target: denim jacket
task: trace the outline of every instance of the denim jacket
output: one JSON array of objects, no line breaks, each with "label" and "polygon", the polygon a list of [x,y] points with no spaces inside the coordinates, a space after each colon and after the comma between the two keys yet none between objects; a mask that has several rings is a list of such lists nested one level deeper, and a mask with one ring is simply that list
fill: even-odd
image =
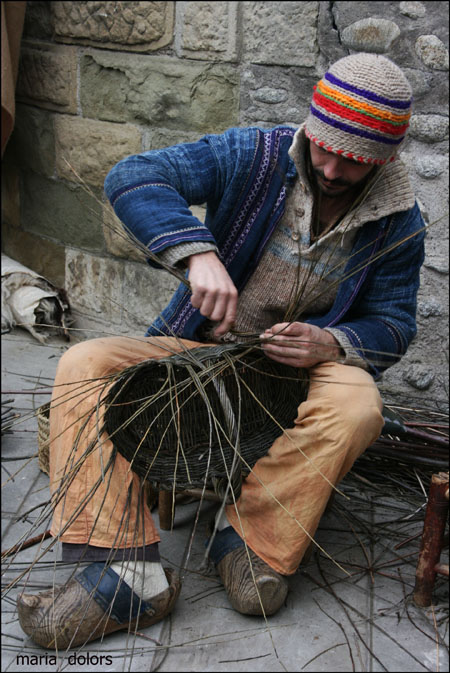
[{"label": "denim jacket", "polygon": [[[137,239],[156,255],[180,243],[207,242],[215,246],[237,289],[241,291],[259,262],[266,243],[284,212],[287,186],[297,175],[297,169],[289,153],[296,129],[281,126],[268,130],[256,128],[233,128],[222,134],[205,136],[198,141],[126,157],[110,171],[105,180],[105,191],[118,217]],[[366,359],[370,372],[375,376],[401,358],[416,333],[416,303],[420,270],[424,257],[424,224],[416,202],[405,207],[400,205],[392,212],[364,221],[358,232],[344,276],[332,308],[324,315],[306,315],[304,321],[322,327],[333,327],[343,331],[360,356]],[[190,303],[190,291],[181,283],[170,303],[148,329],[146,335],[173,334],[200,341],[200,329],[205,319]],[[204,224],[193,215],[188,206],[208,204]]]}]

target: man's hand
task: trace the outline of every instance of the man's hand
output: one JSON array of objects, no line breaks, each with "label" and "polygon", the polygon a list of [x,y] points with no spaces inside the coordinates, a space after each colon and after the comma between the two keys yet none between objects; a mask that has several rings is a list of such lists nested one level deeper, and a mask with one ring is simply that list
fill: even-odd
[{"label": "man's hand", "polygon": [[263,348],[266,354],[275,361],[298,368],[308,368],[324,361],[335,361],[344,355],[339,344],[332,334],[316,326],[299,322],[279,323],[266,330],[260,337],[263,342]]},{"label": "man's hand", "polygon": [[226,333],[233,327],[236,316],[238,293],[236,288],[227,271],[215,252],[209,251],[189,256],[187,263],[189,271],[188,276],[192,291],[191,303],[194,307],[199,309],[200,313],[212,321],[220,323],[213,333],[218,337]]}]

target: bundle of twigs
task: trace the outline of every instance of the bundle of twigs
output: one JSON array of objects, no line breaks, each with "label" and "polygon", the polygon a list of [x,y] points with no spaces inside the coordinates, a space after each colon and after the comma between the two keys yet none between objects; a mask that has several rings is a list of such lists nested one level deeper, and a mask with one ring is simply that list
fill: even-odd
[{"label": "bundle of twigs", "polygon": [[14,399],[9,399],[2,401],[1,418],[1,435],[12,432],[12,427],[14,419],[18,418],[20,416],[16,413],[15,413],[12,406],[8,406],[9,404],[14,402]]},{"label": "bundle of twigs", "polygon": [[395,429],[387,425],[387,430],[366,451],[354,465],[353,472],[371,483],[395,485],[401,492],[410,491],[423,492],[421,485],[426,488],[434,472],[449,471],[449,427],[448,416],[440,412],[424,409],[396,407],[397,414],[401,414],[400,421]]}]

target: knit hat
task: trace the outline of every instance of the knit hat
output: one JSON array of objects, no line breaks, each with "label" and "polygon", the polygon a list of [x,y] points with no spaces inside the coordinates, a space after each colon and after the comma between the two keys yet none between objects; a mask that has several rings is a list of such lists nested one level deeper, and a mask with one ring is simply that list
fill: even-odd
[{"label": "knit hat", "polygon": [[393,161],[405,137],[411,115],[412,95],[411,87],[402,71],[391,61],[382,55],[359,53],[342,58],[332,65],[315,87],[309,114],[305,123],[305,134],[314,143],[325,150],[362,163],[384,164],[389,161]]}]

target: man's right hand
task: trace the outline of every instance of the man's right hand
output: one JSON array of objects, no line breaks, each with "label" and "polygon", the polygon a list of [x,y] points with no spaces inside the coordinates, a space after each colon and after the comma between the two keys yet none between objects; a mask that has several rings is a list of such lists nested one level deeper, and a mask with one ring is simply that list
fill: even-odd
[{"label": "man's right hand", "polygon": [[237,308],[238,292],[226,269],[214,251],[210,251],[189,256],[186,261],[189,272],[188,276],[192,291],[191,303],[194,307],[199,309],[200,313],[214,322],[219,323],[214,332],[215,337],[219,337],[228,332],[234,325]]}]

